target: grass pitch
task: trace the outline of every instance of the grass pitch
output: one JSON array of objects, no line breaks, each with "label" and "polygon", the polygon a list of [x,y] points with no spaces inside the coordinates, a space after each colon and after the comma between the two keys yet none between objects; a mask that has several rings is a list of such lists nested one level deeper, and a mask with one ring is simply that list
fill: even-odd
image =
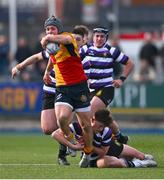
[{"label": "grass pitch", "polygon": [[91,168],[83,169],[78,167],[78,163],[80,158],[78,152],[78,156],[74,158],[68,156],[68,159],[71,164],[70,166],[59,166],[57,163],[57,158],[58,146],[57,142],[53,140],[50,136],[40,135],[0,135],[0,179],[164,179],[164,135],[130,135],[131,140],[129,144],[144,152],[153,154],[158,164],[157,168],[107,168],[103,169]]}]

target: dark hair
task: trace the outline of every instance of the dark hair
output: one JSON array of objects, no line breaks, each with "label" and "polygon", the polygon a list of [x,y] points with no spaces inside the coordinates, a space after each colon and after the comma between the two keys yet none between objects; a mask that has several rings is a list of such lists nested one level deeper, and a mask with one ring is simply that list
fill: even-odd
[{"label": "dark hair", "polygon": [[84,32],[80,29],[76,29],[75,27],[72,31],[73,34],[77,34],[82,36],[83,38],[84,36]]},{"label": "dark hair", "polygon": [[45,28],[48,26],[53,25],[51,26],[56,26],[58,30],[58,33],[62,33],[63,31],[63,26],[60,20],[53,15],[52,16],[45,20],[44,27]]},{"label": "dark hair", "polygon": [[84,35],[87,35],[88,37],[89,31],[89,30],[87,26],[83,25],[77,25],[73,28],[76,29],[78,29],[82,31],[83,31]]},{"label": "dark hair", "polygon": [[95,117],[96,121],[103,123],[105,126],[109,126],[112,122],[113,120],[110,114],[110,111],[107,109],[102,109],[95,112]]}]

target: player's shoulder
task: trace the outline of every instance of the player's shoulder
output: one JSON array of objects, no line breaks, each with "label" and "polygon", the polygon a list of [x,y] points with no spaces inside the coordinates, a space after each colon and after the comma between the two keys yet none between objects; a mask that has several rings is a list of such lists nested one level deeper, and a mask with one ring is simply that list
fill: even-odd
[{"label": "player's shoulder", "polygon": [[107,42],[104,46],[104,48],[109,49],[107,50],[111,50],[112,46],[108,43]]},{"label": "player's shoulder", "polygon": [[41,53],[42,58],[48,60],[50,56],[50,55],[46,50],[42,50]]},{"label": "player's shoulder", "polygon": [[111,137],[112,135],[112,131],[109,127],[105,127],[103,130],[102,134],[105,138],[105,136],[108,137],[106,136]]},{"label": "player's shoulder", "polygon": [[84,45],[80,48],[80,49],[86,52],[87,50],[93,46],[93,43],[88,43]]}]

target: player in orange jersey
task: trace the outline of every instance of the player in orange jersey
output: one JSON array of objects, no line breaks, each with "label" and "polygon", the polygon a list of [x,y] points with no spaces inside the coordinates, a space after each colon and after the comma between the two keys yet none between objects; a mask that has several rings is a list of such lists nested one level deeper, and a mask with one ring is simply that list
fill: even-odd
[{"label": "player in orange jersey", "polygon": [[[58,123],[65,136],[70,142],[74,143],[74,137],[70,130],[69,126],[72,115],[72,111],[75,111],[79,122],[82,128],[84,139],[85,140],[84,147],[84,151],[88,158],[85,159],[85,162],[83,161],[80,162],[80,167],[88,166],[90,158],[90,153],[92,152],[93,148],[92,144],[93,134],[91,126],[90,117],[91,117],[90,108],[89,91],[87,83],[87,78],[84,72],[80,56],[78,50],[78,46],[75,37],[71,33],[65,32],[59,34],[57,27],[56,28],[56,35],[52,34],[49,34],[42,38],[41,43],[44,49],[49,42],[53,42],[59,44],[59,50],[56,54],[52,55],[48,64],[45,74],[44,78],[45,82],[48,82],[49,74],[52,63],[54,68],[56,77],[56,90],[55,107],[55,111]],[[52,23],[57,19],[53,16],[48,18],[45,24],[45,28],[55,28],[55,24]]]}]

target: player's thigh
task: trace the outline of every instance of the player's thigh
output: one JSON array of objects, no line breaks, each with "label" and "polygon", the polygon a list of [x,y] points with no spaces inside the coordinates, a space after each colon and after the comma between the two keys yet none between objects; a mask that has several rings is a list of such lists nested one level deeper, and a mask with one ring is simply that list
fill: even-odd
[{"label": "player's thigh", "polygon": [[43,130],[45,133],[48,132],[52,132],[57,129],[57,123],[54,107],[55,98],[55,94],[50,93],[46,92],[43,93],[42,101],[42,105],[41,120],[41,126]]},{"label": "player's thigh", "polygon": [[121,168],[126,167],[126,165],[124,161],[115,157],[111,156],[104,156],[104,157],[98,160],[97,161],[97,167],[102,168]]},{"label": "player's thigh", "polygon": [[82,127],[91,126],[91,121],[90,123],[91,115],[92,115],[90,111],[86,111],[88,112],[76,112],[77,117],[79,122],[81,126]]},{"label": "player's thigh", "polygon": [[41,115],[41,126],[44,131],[47,132],[51,133],[52,132],[58,128],[57,123],[55,112],[55,109],[45,109],[47,110],[42,110]]},{"label": "player's thigh", "polygon": [[124,145],[126,144],[122,145],[124,146],[123,150],[120,155],[120,157],[131,158],[129,159],[135,158],[140,159],[144,159],[144,155],[145,157],[144,153],[128,145]]},{"label": "player's thigh", "polygon": [[56,92],[55,105],[55,110],[56,116],[58,121],[64,119],[62,120],[66,119],[70,119],[71,116],[72,118],[73,104],[72,99],[70,98],[68,93],[69,91],[68,87],[59,87],[61,88],[57,88]]},{"label": "player's thigh", "polygon": [[72,117],[73,117],[72,112],[72,108],[69,103],[62,103],[58,104],[55,104],[55,111],[58,122],[59,121],[63,119],[67,119],[68,122],[70,122]]},{"label": "player's thigh", "polygon": [[91,102],[91,112],[94,114],[97,110],[101,109],[106,108],[106,107],[105,103],[99,98],[100,97],[94,96],[91,101],[90,104]]}]

